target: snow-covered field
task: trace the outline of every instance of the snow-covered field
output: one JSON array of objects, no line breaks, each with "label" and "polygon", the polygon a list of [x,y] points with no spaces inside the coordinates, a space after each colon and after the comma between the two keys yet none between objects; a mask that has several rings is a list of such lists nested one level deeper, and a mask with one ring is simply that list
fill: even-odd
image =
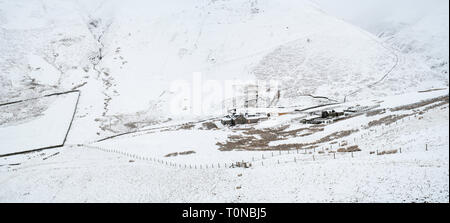
[{"label": "snow-covered field", "polygon": [[[352,11],[331,0],[169,0],[164,2],[153,0],[106,1],[96,0],[0,0],[0,202],[445,202],[449,202],[448,1],[434,0],[428,3],[418,0],[405,7],[381,3],[369,13],[352,1]],[[221,90],[228,81],[243,82],[278,80],[278,88],[260,92],[256,96],[259,101],[270,99],[270,106],[253,110],[240,107],[240,111],[263,111],[273,115],[257,123],[225,126],[220,122],[223,112],[246,103],[240,88],[233,97],[221,97]],[[351,108],[357,110],[329,123],[305,124],[300,121],[324,110],[344,111]],[[180,81],[194,86],[183,96],[173,85]],[[195,96],[212,101],[197,114]],[[203,83],[214,80],[218,85],[195,86],[195,73],[201,74]],[[181,113],[174,113],[172,105],[181,98]],[[235,167],[238,161],[251,164],[250,168]],[[7,155],[32,150],[40,151]]]},{"label": "snow-covered field", "polygon": [[[220,141],[232,130],[210,130],[190,129],[178,130],[162,129],[127,135],[90,145],[71,145],[61,148],[2,158],[0,165],[0,201],[87,202],[274,202],[449,202],[449,172],[448,89],[423,93],[416,93],[416,97],[426,101],[444,95],[445,99],[416,105],[409,95],[386,98],[380,107],[391,108],[389,112],[368,117],[364,115],[336,122],[318,134],[324,135],[363,123],[394,114],[411,114],[394,122],[368,128],[360,127],[358,132],[343,137],[317,144],[317,148],[264,151],[218,151],[213,142]],[[358,145],[361,151],[332,153],[344,141],[351,145]],[[230,168],[232,161],[251,161],[252,168]],[[196,153],[169,157],[164,155],[175,152],[182,152],[193,149]],[[304,137],[292,137],[291,140],[307,142],[316,135]],[[414,109],[403,110],[402,106],[417,105]],[[395,108],[387,107],[395,101],[400,101]],[[392,154],[382,154],[392,150],[398,150]]]},{"label": "snow-covered field", "polygon": [[[43,98],[1,106],[0,113],[5,123],[0,124],[0,140],[1,144],[0,151],[0,155],[16,153],[49,147],[63,145],[69,130],[75,110],[79,95],[79,92],[71,92],[63,95],[48,96],[51,98]],[[32,109],[39,109],[41,106],[48,107],[34,113]],[[30,118],[30,113],[33,114]]]}]

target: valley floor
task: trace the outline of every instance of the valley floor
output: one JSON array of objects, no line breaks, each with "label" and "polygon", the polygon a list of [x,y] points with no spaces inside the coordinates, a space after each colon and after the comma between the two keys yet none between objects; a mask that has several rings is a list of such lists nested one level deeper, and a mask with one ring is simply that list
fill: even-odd
[{"label": "valley floor", "polygon": [[[182,168],[181,164],[166,165],[167,157],[161,164],[141,157],[130,157],[116,152],[99,150],[88,146],[72,146],[0,158],[0,202],[7,202],[449,202],[449,111],[448,102],[430,108],[425,112],[373,130],[361,128],[358,133],[362,136],[357,143],[363,151],[353,153],[319,154],[316,150],[300,155],[296,150],[284,151],[282,155],[260,159],[254,162],[252,168],[230,168],[206,166],[191,168]],[[373,154],[374,150],[386,151],[403,148],[393,154]]]}]

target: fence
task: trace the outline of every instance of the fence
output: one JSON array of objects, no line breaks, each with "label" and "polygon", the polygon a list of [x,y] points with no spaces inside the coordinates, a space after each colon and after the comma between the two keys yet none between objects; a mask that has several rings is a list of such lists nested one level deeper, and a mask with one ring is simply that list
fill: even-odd
[{"label": "fence", "polygon": [[[354,152],[330,152],[326,153],[323,149],[318,151],[324,151],[324,153],[313,153],[314,149],[280,150],[276,151],[272,151],[268,154],[263,152],[260,157],[254,157],[250,160],[239,160],[235,162],[196,163],[195,164],[189,163],[179,163],[173,162],[159,158],[140,155],[114,149],[109,149],[95,146],[83,145],[83,147],[88,148],[97,149],[106,152],[116,153],[136,160],[149,161],[164,166],[182,169],[216,169],[231,168],[235,167],[237,162],[247,163],[251,165],[251,167],[264,166],[271,166],[292,163],[303,163],[318,162],[328,160],[361,158],[363,157],[387,155],[392,154],[409,152],[413,151],[409,148],[401,148],[390,150],[362,151]],[[439,145],[424,144],[424,151],[429,151],[431,147]]]},{"label": "fence", "polygon": [[[237,162],[249,163],[252,167],[278,165],[289,163],[303,163],[321,161],[335,159],[353,158],[393,154],[398,153],[412,152],[411,148],[405,147],[398,147],[394,148],[390,145],[383,145],[384,148],[375,148],[371,151],[343,152],[331,151],[338,146],[345,146],[340,143],[328,143],[328,145],[322,145],[318,147],[289,150],[281,150],[260,152],[260,155],[251,157],[251,160],[239,160],[235,162],[198,163],[192,164],[171,162],[166,159],[162,159],[154,157],[150,157],[136,154],[115,149],[103,148],[97,146],[85,145],[80,145],[89,148],[98,149],[102,151],[116,153],[138,160],[149,161],[153,163],[170,167],[185,169],[217,169],[234,167]],[[364,138],[369,136],[372,138],[381,137],[387,134],[387,132],[396,130],[392,128],[385,132],[385,127],[394,125],[403,122],[407,119],[411,119],[411,115],[391,123],[381,125],[369,128],[366,132],[354,135],[352,143],[351,138],[345,141],[347,147],[358,144],[358,142],[362,139],[363,144],[365,142]],[[423,147],[423,151],[429,151],[430,147],[437,146],[426,143]],[[370,147],[368,144],[364,147]],[[389,147],[389,150],[384,149]]]}]

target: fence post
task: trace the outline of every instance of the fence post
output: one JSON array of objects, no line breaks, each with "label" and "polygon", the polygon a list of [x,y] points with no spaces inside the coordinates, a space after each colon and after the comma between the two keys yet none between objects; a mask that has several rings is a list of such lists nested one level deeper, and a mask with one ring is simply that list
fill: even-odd
[{"label": "fence post", "polygon": [[337,153],[333,153],[334,160],[335,158],[336,160],[335,154]]},{"label": "fence post", "polygon": [[428,145],[426,143],[426,151],[428,151]]},{"label": "fence post", "polygon": [[296,164],[296,157],[294,157],[294,161]]},{"label": "fence post", "polygon": [[353,152],[351,152],[352,159],[354,157],[353,154]]},{"label": "fence post", "polygon": [[278,164],[280,164],[279,160],[277,160]]},{"label": "fence post", "polygon": [[401,146],[399,149],[400,153],[402,153],[401,150]]}]

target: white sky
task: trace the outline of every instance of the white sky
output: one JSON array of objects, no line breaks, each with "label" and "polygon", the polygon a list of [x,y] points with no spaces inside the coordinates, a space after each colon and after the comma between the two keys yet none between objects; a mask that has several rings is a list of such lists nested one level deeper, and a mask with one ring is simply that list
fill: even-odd
[{"label": "white sky", "polygon": [[380,24],[392,22],[399,23],[405,23],[410,24],[431,13],[435,13],[436,10],[446,10],[448,15],[449,1],[447,0],[311,0],[319,5],[321,8],[329,13],[363,28],[374,33]]}]

